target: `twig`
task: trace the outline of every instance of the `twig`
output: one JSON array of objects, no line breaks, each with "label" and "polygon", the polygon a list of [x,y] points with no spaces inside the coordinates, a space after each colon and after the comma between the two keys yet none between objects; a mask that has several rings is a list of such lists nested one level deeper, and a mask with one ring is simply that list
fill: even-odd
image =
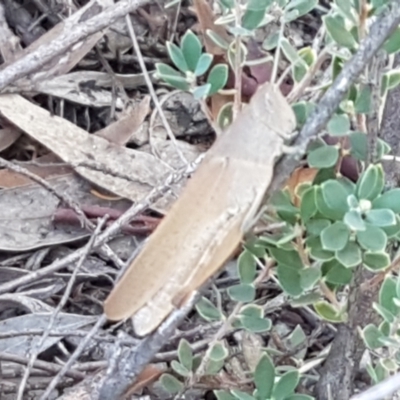
[{"label": "twig", "polygon": [[274,176],[268,191],[269,195],[280,188],[290,174],[298,166],[298,161],[305,152],[308,145],[317,135],[327,123],[337,108],[352,84],[382,45],[387,38],[399,24],[400,20],[400,0],[393,0],[387,7],[386,11],[381,14],[371,27],[369,34],[360,44],[359,48],[355,55],[345,65],[340,73],[321,99],[312,114],[310,115],[293,144],[298,150],[297,155],[285,156],[277,163]]},{"label": "twig", "polygon": [[49,335],[50,330],[53,328],[56,318],[66,303],[73,288],[77,275],[88,256],[92,250],[95,239],[98,235],[107,219],[107,217],[103,217],[99,222],[89,241],[85,247],[82,255],[70,278],[67,286],[59,303],[52,314],[47,327],[35,348],[31,349],[31,355],[26,369],[18,390],[17,400],[22,400],[26,385],[32,368],[45,342]]},{"label": "twig", "polygon": [[167,120],[159,102],[152,83],[142,56],[140,48],[134,31],[130,17],[126,15],[126,22],[133,46],[135,52],[138,57],[138,62],[142,71],[144,77],[152,99],[159,114],[162,122],[165,128],[169,138],[173,144],[176,151],[178,155],[184,164],[189,164],[187,160],[180,149],[178,145],[175,137]]},{"label": "twig", "polygon": [[134,349],[125,354],[118,364],[118,370],[105,381],[100,391],[99,400],[114,400],[119,398],[126,390],[146,365],[152,360],[154,356],[171,336],[178,325],[186,316],[198,299],[199,292],[193,294],[187,303],[181,308],[175,310],[159,327],[155,332],[147,337]]},{"label": "twig", "polygon": [[[0,157],[0,166],[4,167],[27,177],[33,181],[37,183],[43,187],[56,197],[62,201],[63,203],[74,211],[75,211],[80,221],[87,229],[92,231],[95,229],[95,225],[88,219],[79,205],[72,198],[65,194],[58,191],[49,183],[47,181],[36,174],[23,167],[8,161]],[[123,263],[121,261],[111,249],[108,245],[101,245],[101,249],[109,259],[113,261],[117,266],[121,267]]]},{"label": "twig", "polygon": [[349,400],[379,400],[390,397],[393,394],[400,389],[400,373],[397,373],[360,394],[354,396]]},{"label": "twig", "polygon": [[[191,174],[202,157],[201,155],[194,163],[190,164],[184,169],[178,173],[171,174],[167,179],[163,185],[154,189],[141,201],[134,205],[95,239],[94,248],[97,248],[113,238],[120,231],[122,226],[129,223],[135,217],[147,209],[169,191],[172,185],[176,184],[185,176]],[[49,274],[56,272],[70,264],[75,262],[84,254],[84,249],[78,249],[77,251],[60,260],[56,260],[50,265],[9,282],[0,285],[0,294],[7,293],[23,285],[36,281]]]},{"label": "twig", "polygon": [[[39,360],[34,360],[33,367],[38,369],[52,373],[56,373],[61,370],[61,366],[56,364],[45,361]],[[24,365],[28,364],[29,362],[28,358],[14,354],[4,352],[0,352],[0,360],[11,362]],[[82,372],[72,369],[67,372],[66,376],[71,378],[81,380],[86,376]]]},{"label": "twig", "polygon": [[73,364],[81,354],[84,350],[87,345],[92,338],[100,328],[106,321],[105,315],[102,315],[97,322],[92,328],[87,335],[78,346],[74,352],[58,373],[52,380],[47,387],[43,394],[40,398],[40,400],[47,400],[51,392],[55,389],[57,385],[60,381],[63,376],[71,369]]},{"label": "twig", "polygon": [[113,6],[108,8],[99,14],[89,19],[74,26],[74,29],[67,29],[55,39],[44,44],[13,63],[5,67],[0,73],[0,91],[10,84],[25,76],[38,70],[55,57],[63,54],[72,46],[90,35],[108,27],[118,19],[135,10],[141,6],[149,2],[151,0],[121,0]]}]

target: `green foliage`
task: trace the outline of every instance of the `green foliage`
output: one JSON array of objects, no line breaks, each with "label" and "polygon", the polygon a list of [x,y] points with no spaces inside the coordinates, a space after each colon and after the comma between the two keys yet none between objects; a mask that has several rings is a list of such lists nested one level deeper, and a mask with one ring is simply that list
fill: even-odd
[{"label": "green foliage", "polygon": [[[334,142],[320,138],[309,146],[306,160],[309,167],[318,170],[314,179],[274,193],[268,204],[267,221],[280,227],[247,241],[237,261],[237,282],[216,296],[216,302],[203,297],[196,306],[199,315],[207,321],[220,321],[227,324],[228,328],[242,329],[252,333],[268,332],[272,327],[272,321],[265,317],[263,305],[255,304],[256,295],[260,293],[258,275],[268,268],[264,278],[274,275],[280,287],[288,296],[291,303],[296,306],[311,305],[320,318],[331,323],[347,322],[346,303],[330,302],[321,289],[331,290],[332,297],[346,285],[351,285],[355,268],[361,266],[375,273],[386,271],[393,263],[387,248],[400,240],[400,188],[386,190],[384,172],[380,162],[390,151],[390,146],[378,138],[373,161],[369,162],[370,145],[366,133],[354,130],[354,122],[359,115],[367,115],[371,112],[372,96],[371,84],[361,79],[354,83],[328,123],[327,132]],[[288,23],[308,13],[318,5],[318,0],[248,0],[244,2],[240,20],[236,19],[235,2],[231,0],[217,0],[223,13],[216,22],[224,26],[231,35],[230,41],[213,31],[207,31],[208,37],[225,52],[226,64],[216,64],[212,55],[204,52],[200,39],[191,31],[186,32],[179,45],[167,42],[167,50],[172,66],[160,63],[156,65],[156,75],[168,84],[181,90],[190,91],[197,99],[205,99],[223,89],[227,83],[229,67],[235,72],[237,57],[241,67],[250,67],[261,61],[248,58],[253,52],[244,45],[257,31],[279,18],[279,24]],[[372,361],[366,368],[374,382],[380,382],[391,373],[399,369],[400,353],[392,357],[377,357],[377,350],[399,349],[400,280],[389,274],[381,285],[379,300],[373,307],[382,319],[380,326],[369,325],[363,329],[362,336],[369,350],[373,350]],[[330,9],[322,18],[326,34],[325,50],[330,54],[330,67],[333,79],[341,72],[344,65],[359,47],[360,14],[357,1],[333,0]],[[308,400],[312,397],[294,393],[301,377],[297,369],[290,369],[283,372],[274,365],[272,349],[267,349],[269,353],[263,353],[253,373],[253,391],[229,390],[215,390],[218,400]],[[263,48],[283,56],[287,62],[287,73],[297,87],[307,81],[320,55],[311,47],[296,48],[283,29],[272,33],[263,41]],[[178,350],[178,360],[171,361],[171,368],[182,381],[187,381],[196,371],[203,356],[194,356],[188,342],[181,340]],[[217,374],[228,360],[229,351],[223,341],[214,342],[207,352],[205,375]],[[315,104],[301,99],[292,105],[298,128],[302,127],[315,108]],[[400,71],[392,70],[383,75],[381,85],[382,95],[400,84]],[[160,380],[170,393],[179,393],[185,385],[173,375],[164,374]],[[285,345],[291,349],[306,342],[306,334],[298,326],[286,339]],[[400,52],[400,28],[397,28],[383,46],[387,54]],[[227,103],[220,111],[215,122],[223,129],[232,122],[232,103]],[[369,18],[380,14],[387,4],[387,0],[370,0]],[[230,317],[224,315],[222,298],[227,296],[231,302],[239,303]],[[349,180],[345,164],[349,157],[358,164]]]},{"label": "green foliage", "polygon": [[[177,70],[164,63],[156,63],[156,73],[157,77],[175,88],[185,91],[191,91],[196,99],[205,98],[217,92],[225,86],[228,78],[228,70],[227,65],[221,64],[214,65],[209,72],[213,59],[213,55],[206,53],[202,53],[202,45],[199,39],[193,32],[188,30],[182,38],[180,47],[173,43],[167,41],[167,50],[170,58]],[[197,80],[204,75],[209,71],[205,84],[201,85],[197,85]]]}]

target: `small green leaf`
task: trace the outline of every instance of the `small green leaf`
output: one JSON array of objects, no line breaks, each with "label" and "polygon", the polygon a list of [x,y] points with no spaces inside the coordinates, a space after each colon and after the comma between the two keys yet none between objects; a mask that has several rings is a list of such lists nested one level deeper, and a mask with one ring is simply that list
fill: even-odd
[{"label": "small green leaf", "polygon": [[255,289],[253,285],[247,284],[241,284],[232,286],[228,289],[228,293],[231,299],[235,301],[242,302],[250,302],[254,300],[255,296]]},{"label": "small green leaf", "polygon": [[200,57],[196,66],[194,73],[196,77],[203,75],[209,68],[210,67],[213,60],[213,56],[212,55],[207,53],[203,53]]},{"label": "small green leaf", "polygon": [[311,396],[303,394],[293,394],[293,395],[286,397],[285,400],[315,400],[315,398]]},{"label": "small green leaf", "polygon": [[232,389],[231,392],[234,395],[235,399],[242,400],[256,400],[254,397],[249,394],[246,393],[236,389]]},{"label": "small green leaf", "polygon": [[250,284],[254,281],[256,274],[256,260],[254,256],[250,252],[245,250],[240,255],[238,259],[238,269],[240,280],[242,284]]},{"label": "small green leaf", "polygon": [[391,313],[396,316],[399,312],[399,307],[397,307],[393,301],[393,299],[397,298],[397,292],[396,288],[397,284],[396,279],[388,275],[384,280],[380,288],[379,295],[379,304]]},{"label": "small green leaf", "polygon": [[398,27],[397,27],[394,32],[386,41],[383,46],[383,48],[388,54],[392,54],[397,53],[400,49],[400,28]]},{"label": "small green leaf", "polygon": [[263,318],[264,314],[264,311],[262,307],[254,304],[249,304],[243,306],[240,311],[240,315],[243,316],[259,318]]},{"label": "small green leaf", "polygon": [[190,375],[191,371],[186,368],[180,363],[175,360],[174,359],[171,363],[171,366],[172,368],[175,372],[183,377],[187,377]]},{"label": "small green leaf", "polygon": [[349,135],[349,136],[351,147],[351,154],[358,159],[362,161],[366,161],[368,156],[368,139],[366,134],[362,132],[354,132]]},{"label": "small green leaf", "polygon": [[335,114],[329,121],[327,127],[329,134],[333,136],[345,136],[349,133],[350,127],[350,122],[348,117],[347,114]]},{"label": "small green leaf", "polygon": [[337,15],[328,14],[322,18],[328,33],[334,42],[335,42],[340,46],[347,47],[345,48],[353,49],[357,44],[352,34],[346,28],[343,18]]},{"label": "small green leaf", "polygon": [[260,333],[265,332],[270,330],[272,326],[272,323],[270,319],[256,317],[250,316],[242,316],[244,315],[240,316],[240,320],[241,322],[243,327],[247,330],[254,333]]},{"label": "small green leaf", "polygon": [[372,324],[368,324],[362,331],[362,336],[367,347],[373,350],[379,348],[383,346],[383,344],[380,340],[380,338],[383,338],[383,334],[380,331],[376,326]]},{"label": "small green leaf", "polygon": [[227,65],[223,64],[216,64],[211,70],[209,74],[207,79],[207,83],[211,84],[211,88],[209,94],[209,96],[216,93],[225,86],[228,76],[228,69]]},{"label": "small green leaf", "polygon": [[180,392],[183,389],[184,385],[177,379],[173,376],[165,373],[161,376],[160,381],[162,385],[167,392],[171,394],[176,394]]},{"label": "small green leaf", "polygon": [[305,63],[299,56],[296,49],[294,48],[286,38],[282,38],[280,43],[281,45],[282,50],[285,56],[289,61],[292,65],[302,65],[306,68],[308,67]]},{"label": "small green leaf", "polygon": [[315,218],[317,219],[312,219],[307,222],[306,224],[306,228],[308,236],[320,236],[321,232],[332,223],[329,220],[325,219]]},{"label": "small green leaf", "polygon": [[180,73],[168,65],[161,63],[156,63],[156,75],[170,85],[176,88],[184,91],[188,91],[190,87],[189,83],[188,83],[186,78]]},{"label": "small green leaf", "polygon": [[364,199],[372,201],[376,199],[379,194],[381,193],[384,186],[384,177],[383,170],[381,165],[376,165],[370,164],[368,168],[362,174],[357,183],[357,193],[358,199]]},{"label": "small green leaf", "polygon": [[359,265],[362,261],[360,248],[359,248],[357,244],[353,242],[348,242],[346,246],[343,249],[336,252],[335,256],[338,261],[346,267],[350,268]]},{"label": "small green leaf", "polygon": [[218,46],[222,49],[227,50],[228,50],[229,46],[229,41],[228,43],[225,39],[215,32],[209,29],[207,29],[206,32],[207,36]]},{"label": "small green leaf", "polygon": [[235,400],[236,398],[229,393],[225,391],[219,390],[214,390],[214,392],[213,392],[217,399],[218,400]]},{"label": "small green leaf", "polygon": [[275,368],[273,363],[267,353],[264,353],[260,359],[255,369],[254,374],[254,382],[257,389],[258,394],[258,398],[263,399],[270,399],[274,385],[275,375]]},{"label": "small green leaf", "polygon": [[198,86],[191,90],[192,93],[194,98],[197,100],[204,99],[209,95],[211,89],[211,85],[208,83],[200,86]]},{"label": "small green leaf", "polygon": [[187,30],[182,39],[181,45],[181,49],[186,62],[189,69],[193,72],[196,70],[202,51],[202,46],[200,41],[196,35],[190,30]]},{"label": "small green leaf", "polygon": [[233,111],[232,106],[233,108],[233,103],[231,102],[227,102],[229,103],[224,104],[219,111],[217,118],[217,123],[219,127],[223,130],[224,130],[232,123],[233,117]]},{"label": "small green leaf", "polygon": [[301,285],[301,278],[299,270],[297,268],[293,268],[282,264],[278,264],[277,270],[277,274],[279,282],[285,292],[292,296],[296,297],[302,294],[304,291]]},{"label": "small green leaf", "polygon": [[271,248],[270,251],[271,256],[280,264],[290,266],[288,267],[299,269],[303,268],[303,263],[297,251],[293,250],[288,251],[288,250],[281,249],[277,248]]},{"label": "small green leaf", "polygon": [[297,125],[298,128],[302,127],[309,116],[315,108],[315,104],[309,102],[305,102],[304,101],[293,104],[292,107],[293,111],[296,117]]},{"label": "small green leaf", "polygon": [[365,221],[371,224],[372,225],[379,227],[385,227],[392,226],[396,224],[396,217],[393,211],[389,209],[373,209],[365,213]]},{"label": "small green leaf", "polygon": [[341,15],[346,19],[348,19],[353,25],[357,25],[357,27],[359,23],[358,18],[358,13],[351,1],[347,0],[335,0],[335,2]]},{"label": "small green leaf", "polygon": [[319,168],[319,169],[323,168],[327,168],[335,166],[339,158],[339,151],[337,147],[333,146],[324,146],[310,152],[307,157],[307,161],[310,167]]},{"label": "small green leaf", "polygon": [[345,215],[343,221],[349,228],[350,229],[356,231],[363,231],[366,229],[366,225],[359,210],[353,210],[355,209],[348,211]]},{"label": "small green leaf", "polygon": [[393,324],[395,319],[394,315],[389,311],[385,308],[379,304],[375,303],[373,303],[373,308],[384,320],[390,324]]},{"label": "small green leaf", "polygon": [[325,281],[332,284],[337,285],[345,285],[350,283],[353,275],[352,269],[347,268],[341,264],[336,260],[332,260],[323,264],[321,268]]},{"label": "small green leaf", "polygon": [[343,217],[348,210],[349,209],[347,201],[348,194],[345,188],[339,181],[335,180],[329,180],[321,183],[322,194],[327,206],[343,218]]},{"label": "small green leaf", "polygon": [[197,302],[196,307],[197,312],[206,320],[209,321],[217,321],[221,320],[223,316],[221,312],[214,305],[211,301],[204,297],[203,297]]},{"label": "small green leaf", "polygon": [[389,255],[383,252],[368,252],[368,251],[363,254],[363,262],[365,266],[367,269],[375,272],[380,271],[386,268],[390,265],[390,260]]},{"label": "small green leaf", "polygon": [[257,28],[263,20],[265,15],[266,9],[269,4],[269,0],[248,0],[245,11],[241,21],[241,26],[246,29],[251,31]]},{"label": "small green leaf", "polygon": [[180,362],[187,370],[191,371],[193,367],[193,353],[190,345],[185,339],[181,339],[179,343],[178,350],[178,357]]},{"label": "small green leaf", "polygon": [[398,366],[395,361],[389,358],[384,358],[386,359],[381,359],[380,361],[382,365],[387,371],[392,372],[397,372]]},{"label": "small green leaf", "polygon": [[365,84],[357,94],[357,97],[354,106],[355,112],[358,114],[367,114],[370,112],[371,106],[371,90],[370,86],[366,85]]},{"label": "small green leaf", "polygon": [[209,355],[210,359],[216,361],[224,360],[229,355],[229,351],[226,348],[222,343],[215,343],[211,349]]},{"label": "small green leaf", "polygon": [[289,371],[282,375],[282,376],[279,380],[275,385],[273,392],[273,396],[274,400],[286,400],[289,395],[293,394],[298,384],[300,377],[300,373],[296,370],[292,370],[294,371]]},{"label": "small green leaf", "polygon": [[274,193],[271,197],[270,203],[279,216],[282,220],[291,224],[296,224],[297,218],[299,211],[291,202],[291,197],[287,190],[282,191],[282,190]]},{"label": "small green leaf", "polygon": [[389,337],[391,329],[391,327],[389,323],[385,321],[384,321],[380,324],[379,329],[380,331],[384,336]]},{"label": "small green leaf", "polygon": [[349,241],[350,231],[347,225],[342,222],[338,221],[323,230],[321,234],[321,241],[322,245],[325,250],[334,251],[338,251],[344,249],[348,242]]},{"label": "small green leaf", "polygon": [[318,315],[319,315],[325,320],[329,322],[337,323],[340,322],[344,322],[345,318],[344,314],[341,310],[339,311],[334,308],[331,304],[325,301],[321,301],[314,304],[314,308]]},{"label": "small green leaf", "polygon": [[300,282],[302,287],[306,290],[311,290],[320,279],[321,277],[321,271],[319,267],[310,267],[300,271]]},{"label": "small green leaf", "polygon": [[400,188],[396,188],[388,191],[384,193],[373,201],[372,206],[375,209],[389,209],[393,211],[394,213],[399,214],[400,212]]},{"label": "small green leaf", "polygon": [[343,217],[341,212],[331,208],[328,206],[324,198],[322,188],[320,187],[316,187],[315,199],[318,211],[324,217],[328,219],[335,220],[341,220]]},{"label": "small green leaf", "polygon": [[381,91],[382,97],[389,90],[396,88],[400,83],[400,70],[396,69],[397,70],[393,70],[386,72],[388,73],[383,74],[381,87],[382,85],[382,93]]},{"label": "small green leaf", "polygon": [[309,250],[309,254],[311,258],[317,261],[325,261],[330,260],[334,258],[334,253],[323,248],[320,237],[310,237],[306,239],[307,250],[308,249]]},{"label": "small green leaf", "polygon": [[215,375],[219,373],[223,367],[225,363],[225,361],[224,359],[216,361],[211,359],[209,359],[207,363],[205,375]]},{"label": "small green leaf", "polygon": [[387,237],[384,231],[378,227],[372,226],[367,226],[364,231],[358,231],[356,234],[357,240],[361,247],[366,250],[373,252],[378,251],[382,251],[386,248],[387,242]]},{"label": "small green leaf", "polygon": [[188,72],[189,68],[184,56],[184,55],[181,49],[173,43],[168,41],[167,41],[166,45],[168,54],[171,60],[178,69],[184,73]]},{"label": "small green leaf", "polygon": [[302,194],[301,200],[300,215],[304,223],[307,223],[316,213],[317,212],[315,200],[315,194],[316,190],[315,187],[311,187]]},{"label": "small green leaf", "polygon": [[278,32],[274,32],[268,35],[266,39],[264,41],[262,45],[262,48],[265,50],[270,51],[276,48],[278,45],[280,37],[280,35],[279,30]]},{"label": "small green leaf", "polygon": [[[309,13],[311,11],[317,6],[318,2],[317,0],[291,0],[287,6],[286,5],[285,11],[290,11],[295,10],[297,11],[296,15],[297,15],[296,19],[304,15]],[[289,22],[292,20],[287,20],[285,21]]]}]

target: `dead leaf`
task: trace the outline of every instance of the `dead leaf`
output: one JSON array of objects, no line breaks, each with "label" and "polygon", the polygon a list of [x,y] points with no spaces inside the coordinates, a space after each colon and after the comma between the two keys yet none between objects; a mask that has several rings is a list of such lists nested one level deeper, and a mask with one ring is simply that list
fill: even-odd
[{"label": "dead leaf", "polygon": [[141,102],[134,107],[129,109],[124,116],[123,116],[117,121],[112,123],[105,128],[95,133],[96,135],[105,139],[114,144],[121,146],[125,145],[131,137],[142,125],[146,117],[150,111],[150,96],[146,95],[141,101]]},{"label": "dead leaf", "polygon": [[[41,329],[46,330],[52,317],[53,309],[49,312],[43,312],[24,315],[6,319],[0,322],[0,333],[6,333],[12,331],[17,331],[22,332],[27,331],[27,335],[23,335],[7,338],[0,338],[0,352],[5,352],[16,355],[27,356],[31,350],[38,344],[41,339],[41,335],[32,335],[28,332],[33,329]],[[54,322],[52,330],[66,335],[70,332],[88,325],[96,321],[97,317],[74,314],[62,313],[58,314]],[[61,335],[59,336],[48,336],[42,346],[42,351],[44,351],[64,338]],[[4,294],[0,298],[0,307],[3,300]]]},{"label": "dead leaf", "polygon": [[296,206],[300,206],[300,199],[297,193],[297,188],[303,183],[311,183],[317,174],[318,170],[314,168],[305,168],[301,167],[296,169],[292,174],[286,183],[286,187],[287,187],[291,196],[292,200]]},{"label": "dead leaf", "polygon": [[22,132],[19,130],[13,127],[5,127],[7,128],[0,129],[0,151],[2,151],[6,149],[16,142],[17,139],[21,136]]},{"label": "dead leaf", "polygon": [[[93,47],[104,34],[103,30],[88,37],[75,45],[61,57],[55,57],[52,61],[41,67],[39,71],[32,74],[15,82],[11,86],[18,87],[23,90],[24,88],[28,90],[32,89],[32,83],[68,73]],[[94,16],[113,4],[113,0],[92,0],[68,18],[58,24],[35,41],[29,46],[17,54],[16,57],[1,65],[0,71],[19,59],[24,57],[40,47],[69,31],[76,28],[77,24],[82,21]]]},{"label": "dead leaf", "polygon": [[[154,188],[162,184],[170,172],[162,162],[150,154],[135,150],[117,146],[102,138],[90,134],[68,121],[60,117],[52,115],[46,110],[17,95],[0,95],[0,113],[3,117],[49,149],[64,161],[72,165],[78,173],[98,186],[132,201],[139,201]],[[182,163],[179,159],[172,167],[177,168],[182,167]],[[171,196],[169,201],[173,201]]]},{"label": "dead leaf", "polygon": [[[38,184],[30,184],[25,186],[2,190],[0,198],[0,251],[25,251],[62,243],[75,242],[91,234],[79,226],[63,225],[54,225],[53,216],[60,204],[59,199],[49,194],[47,190]],[[105,207],[111,207],[117,210],[125,210],[130,206],[130,202],[126,200],[112,201],[101,200],[90,194],[90,185],[84,180],[75,174],[70,174],[60,177],[49,179],[49,183],[58,191],[70,197],[76,202],[87,206],[94,205]]]}]

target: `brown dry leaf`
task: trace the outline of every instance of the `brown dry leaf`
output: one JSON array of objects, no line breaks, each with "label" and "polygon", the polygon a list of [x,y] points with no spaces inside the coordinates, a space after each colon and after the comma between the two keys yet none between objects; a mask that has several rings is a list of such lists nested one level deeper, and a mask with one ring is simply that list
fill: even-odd
[{"label": "brown dry leaf", "polygon": [[19,130],[13,127],[6,127],[2,129],[0,129],[0,151],[2,151],[6,149],[16,142],[17,139],[21,136],[22,132]]},{"label": "brown dry leaf", "polygon": [[[120,98],[114,99],[111,91],[102,89],[103,88],[109,89],[114,85],[113,78],[110,74],[102,72],[88,71],[78,71],[35,83],[35,91],[71,101],[72,102],[92,107],[107,107],[112,105],[115,99],[117,109],[124,108]],[[145,84],[145,82],[143,74],[128,74],[130,75],[115,74],[115,78],[125,89],[134,89]]]},{"label": "brown dry leaf", "polygon": [[296,191],[299,185],[303,183],[312,182],[316,175],[318,170],[314,168],[304,168],[300,167],[295,170],[290,177],[286,183],[286,187],[287,187],[291,196],[292,200],[296,206],[300,206],[300,199],[297,195]]},{"label": "brown dry leaf", "polygon": [[[52,61],[41,67],[40,71],[14,82],[14,86],[24,89],[32,89],[32,83],[48,79],[52,77],[65,74],[71,70],[94,46],[104,34],[104,31],[101,31],[89,36],[84,40],[76,44],[61,57],[54,58]],[[3,69],[16,60],[25,56],[40,47],[69,31],[72,29],[77,29],[77,25],[81,22],[86,20],[101,12],[107,7],[111,6],[114,3],[113,0],[92,0],[87,4],[65,20],[61,22],[34,42],[29,46],[17,54],[16,58],[12,59],[8,62],[2,64],[1,69]]]},{"label": "brown dry leaf", "polygon": [[[60,117],[51,115],[48,111],[31,103],[19,95],[1,95],[0,100],[0,113],[3,117],[49,149],[64,161],[72,165],[76,171],[84,177],[98,186],[120,196],[136,202],[149,193],[153,188],[162,184],[170,172],[162,162],[150,154],[114,145],[106,140],[90,134],[68,121]],[[182,163],[178,160],[178,165],[171,164],[175,168],[182,167]],[[164,207],[161,211],[166,211]]]},{"label": "brown dry leaf", "polygon": [[[74,242],[88,236],[91,233],[77,225],[68,224],[65,230],[61,224],[54,224],[53,217],[60,204],[60,200],[51,194],[43,187],[35,183],[14,188],[1,190],[0,201],[0,250],[18,252],[32,250],[37,248],[65,243]],[[128,200],[108,201],[98,198],[90,194],[90,184],[75,174],[68,174],[47,180],[59,192],[72,199],[79,204],[90,206],[112,207],[116,211],[124,211],[131,205]]]},{"label": "brown dry leaf", "polygon": [[[36,164],[24,164],[24,168],[44,179],[49,179],[58,176],[64,176],[73,172],[73,169],[67,165],[56,165],[60,163],[60,161],[57,157],[50,153],[49,154],[38,158],[35,160]],[[0,169],[0,188],[12,188],[32,184],[33,182],[27,177],[7,169]]]},{"label": "brown dry leaf", "polygon": [[150,112],[150,96],[146,95],[135,107],[128,109],[124,116],[117,121],[114,122],[105,128],[95,133],[98,136],[108,140],[112,143],[122,146],[126,144],[134,133],[140,128],[149,112]]}]

